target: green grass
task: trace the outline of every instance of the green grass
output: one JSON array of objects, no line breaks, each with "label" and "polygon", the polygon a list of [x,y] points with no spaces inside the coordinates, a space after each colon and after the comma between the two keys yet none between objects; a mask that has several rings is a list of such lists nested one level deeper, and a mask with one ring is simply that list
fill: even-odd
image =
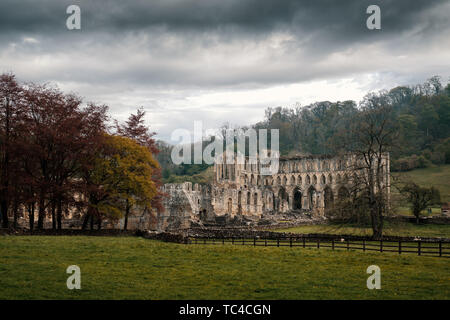
[{"label": "green grass", "polygon": [[[448,259],[389,253],[346,251],[333,252],[327,249],[314,249],[215,245],[186,245],[159,242],[135,237],[39,236],[2,236],[0,240],[0,299],[397,299],[448,299],[450,295],[450,264]],[[67,290],[66,285],[66,268],[74,263],[81,268],[81,290]],[[382,290],[367,290],[366,285],[367,275],[366,270],[369,265],[378,265],[381,269]]]},{"label": "green grass", "polygon": [[[450,225],[425,224],[403,223],[385,223],[383,234],[387,236],[410,236],[450,238]],[[362,227],[349,225],[327,224],[325,225],[307,225],[290,228],[273,230],[279,232],[288,232],[305,234],[316,233],[337,234],[360,235],[372,235],[372,231],[370,227]]]},{"label": "green grass", "polygon": [[[450,202],[450,165],[443,165],[422,169],[416,169],[411,171],[405,172],[394,172],[393,174],[401,177],[402,178],[407,178],[422,186],[427,187],[433,186],[440,190],[442,202]],[[395,194],[395,188],[391,191]]]}]

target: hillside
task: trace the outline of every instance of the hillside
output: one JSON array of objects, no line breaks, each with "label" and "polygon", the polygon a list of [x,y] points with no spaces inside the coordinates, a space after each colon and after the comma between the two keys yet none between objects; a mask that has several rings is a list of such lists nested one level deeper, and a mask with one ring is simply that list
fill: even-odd
[{"label": "hillside", "polygon": [[[417,169],[406,172],[394,172],[393,174],[394,178],[398,176],[404,179],[410,179],[421,186],[425,187],[429,187],[433,186],[440,190],[441,196],[441,202],[450,202],[450,165],[446,164],[447,165],[435,166],[428,168],[421,169]],[[391,191],[395,194],[396,190],[395,189]]]}]

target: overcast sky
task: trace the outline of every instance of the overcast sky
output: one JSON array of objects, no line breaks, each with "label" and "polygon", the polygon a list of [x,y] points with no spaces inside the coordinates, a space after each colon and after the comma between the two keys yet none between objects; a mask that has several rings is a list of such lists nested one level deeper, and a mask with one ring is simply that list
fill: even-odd
[{"label": "overcast sky", "polygon": [[[53,0],[0,0],[0,72],[14,72],[21,81],[56,83],[63,91],[79,93],[87,101],[109,104],[112,117],[122,120],[140,105],[147,111],[147,124],[158,133],[158,137],[168,141],[172,131],[177,128],[193,129],[193,120],[203,120],[206,128],[215,128],[227,122],[237,125],[251,124],[261,120],[267,107],[302,105],[317,101],[360,100],[366,93],[399,85],[417,84],[434,75],[441,75],[446,83],[450,75],[450,1],[413,0],[351,1],[233,0],[133,0],[121,1],[99,0],[79,1]],[[81,30],[68,31],[66,27],[66,7],[76,3],[81,9]],[[366,9],[371,3],[381,7],[381,30],[368,30],[366,26]]]}]

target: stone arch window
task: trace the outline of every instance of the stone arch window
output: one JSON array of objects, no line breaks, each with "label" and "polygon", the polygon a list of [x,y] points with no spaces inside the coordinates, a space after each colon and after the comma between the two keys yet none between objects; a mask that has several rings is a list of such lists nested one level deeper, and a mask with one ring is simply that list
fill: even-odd
[{"label": "stone arch window", "polygon": [[331,174],[329,174],[328,177],[328,183],[331,184],[333,183],[333,179]]},{"label": "stone arch window", "polygon": [[228,206],[227,210],[228,208],[228,213],[231,214],[232,212],[232,200],[230,197],[228,200]]},{"label": "stone arch window", "polygon": [[339,174],[337,174],[336,178],[338,183],[341,183],[342,181],[341,175]]},{"label": "stone arch window", "polygon": [[324,185],[326,184],[326,180],[325,175],[322,175],[321,178],[321,184]]},{"label": "stone arch window", "polygon": [[250,184],[253,184],[251,185],[255,184],[255,179],[253,173],[251,176]]},{"label": "stone arch window", "polygon": [[290,179],[290,185],[295,185],[295,176],[291,176]]},{"label": "stone arch window", "polygon": [[283,178],[283,185],[287,185],[287,179],[285,175]]},{"label": "stone arch window", "polygon": [[324,205],[326,209],[327,209],[331,208],[333,203],[334,199],[333,193],[330,187],[328,185],[324,190]]},{"label": "stone arch window", "polygon": [[297,183],[298,185],[302,185],[302,177],[299,175],[297,178]]},{"label": "stone arch window", "polygon": [[352,178],[352,182],[353,184],[357,184],[359,180],[357,175],[358,174],[354,173]]},{"label": "stone arch window", "polygon": [[254,205],[257,206],[258,204],[258,194],[256,193],[254,193]]},{"label": "stone arch window", "polygon": [[302,209],[302,194],[299,188],[297,186],[294,190],[293,195],[293,208],[294,210],[298,210]]},{"label": "stone arch window", "polygon": [[349,198],[350,194],[347,188],[346,188],[342,186],[342,187],[339,188],[338,193],[338,198],[342,200]]},{"label": "stone arch window", "polygon": [[250,192],[247,192],[247,200],[246,201],[247,205],[250,205],[250,200],[251,196]]},{"label": "stone arch window", "polygon": [[317,179],[316,175],[313,175],[313,184],[316,185],[317,183]]},{"label": "stone arch window", "polygon": [[311,186],[308,191],[308,194],[309,208],[312,209],[317,207],[317,194],[315,188]]},{"label": "stone arch window", "polygon": [[307,185],[311,184],[311,180],[309,175],[307,175],[306,178],[306,183]]},{"label": "stone arch window", "polygon": [[281,185],[281,179],[278,175],[276,182],[277,185]]},{"label": "stone arch window", "polygon": [[348,183],[349,179],[347,174],[344,174],[343,181],[344,183]]}]

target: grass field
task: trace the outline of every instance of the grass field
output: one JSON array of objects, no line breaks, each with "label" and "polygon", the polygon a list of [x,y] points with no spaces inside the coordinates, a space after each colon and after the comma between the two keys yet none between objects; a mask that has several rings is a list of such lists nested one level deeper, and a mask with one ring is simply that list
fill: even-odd
[{"label": "grass field", "polygon": [[[409,236],[450,238],[450,225],[425,224],[403,223],[385,223],[383,234],[387,236]],[[365,228],[348,225],[326,224],[328,225],[307,225],[290,228],[273,230],[279,232],[288,232],[305,234],[316,233],[337,234],[360,235],[372,235],[372,231],[370,227]]]},{"label": "grass field", "polygon": [[[411,171],[405,172],[393,172],[393,177],[398,176],[404,179],[406,178],[411,180],[420,185],[425,187],[429,187],[433,186],[440,190],[441,196],[441,202],[450,202],[450,165],[442,165],[429,168],[421,169],[416,169]],[[397,193],[394,187],[391,192],[395,195]]]},{"label": "grass field", "polygon": [[[450,264],[448,259],[386,253],[347,251],[335,252],[328,250],[295,248],[219,246],[187,245],[161,242],[134,237],[40,236],[2,236],[0,240],[0,299],[446,299],[450,298]],[[67,290],[66,285],[66,268],[74,263],[81,268],[81,290]],[[381,269],[381,290],[368,290],[366,286],[367,277],[366,270],[369,265],[378,265]]]}]

